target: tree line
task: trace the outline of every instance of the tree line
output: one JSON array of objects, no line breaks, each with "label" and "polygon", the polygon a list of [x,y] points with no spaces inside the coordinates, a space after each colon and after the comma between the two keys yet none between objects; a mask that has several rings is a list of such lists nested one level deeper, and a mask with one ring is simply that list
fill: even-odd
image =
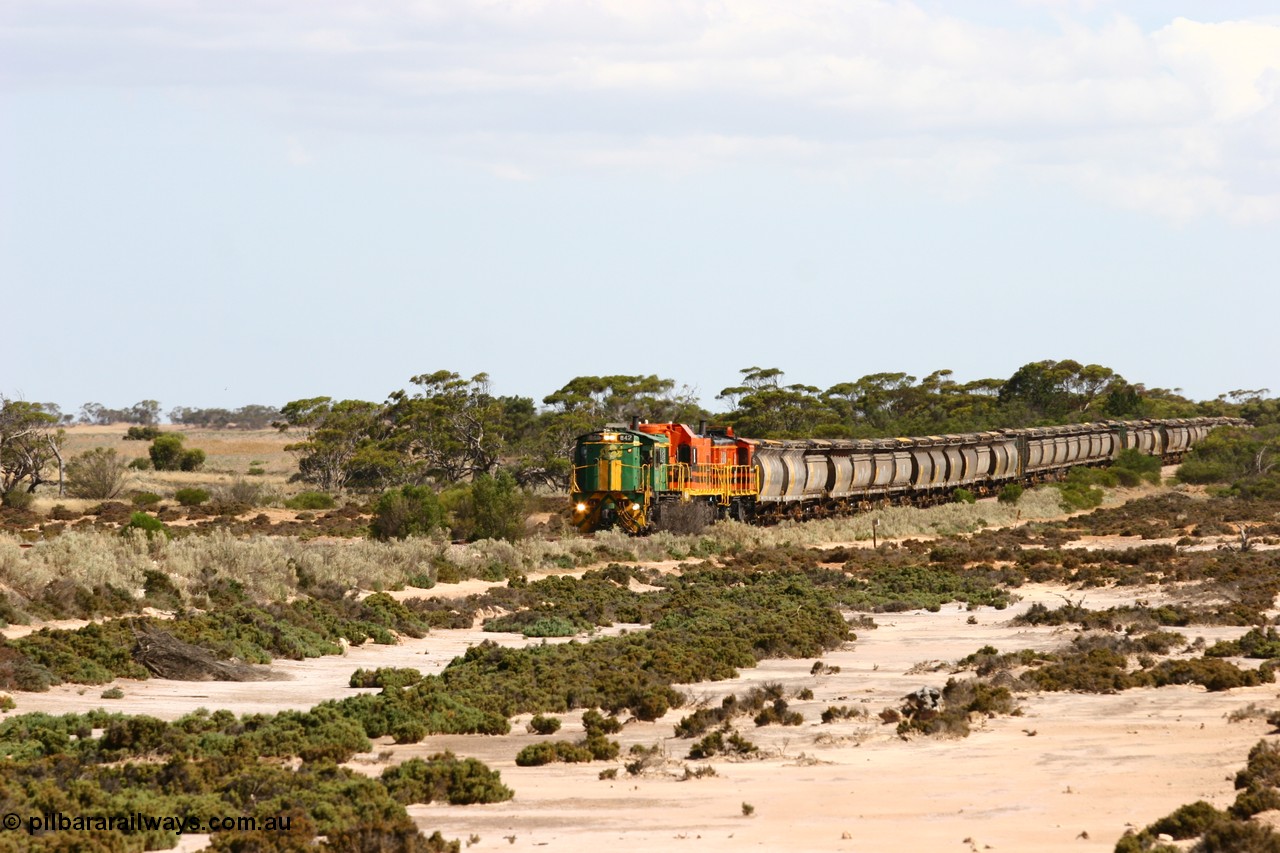
[{"label": "tree line", "polygon": [[286,403],[278,427],[299,437],[289,448],[299,456],[299,478],[326,490],[386,488],[429,483],[450,484],[505,470],[522,486],[565,487],[569,473],[569,457],[575,437],[605,424],[640,419],[694,423],[705,420],[734,427],[738,435],[762,438],[862,438],[953,433],[1113,419],[1238,416],[1262,423],[1280,421],[1280,406],[1267,389],[1230,391],[1211,401],[1194,402],[1171,390],[1132,383],[1106,366],[1047,360],[1023,365],[1007,379],[985,379],[960,383],[945,369],[920,379],[904,373],[877,373],[826,388],[787,382],[778,368],[747,367],[740,371],[740,381],[716,395],[722,405],[717,413],[703,408],[692,390],[667,377],[625,375],[576,377],[536,405],[530,397],[492,395],[487,374],[466,378],[447,370],[412,377],[410,389],[394,391],[383,403],[318,397]]},{"label": "tree line", "polygon": [[[574,438],[607,423],[643,420],[732,425],[739,435],[761,438],[863,438],[938,434],[1102,420],[1226,415],[1246,418],[1256,425],[1280,424],[1280,404],[1267,389],[1229,391],[1210,401],[1195,402],[1171,390],[1131,382],[1109,367],[1070,360],[1044,360],[1025,364],[1006,379],[955,380],[951,370],[937,370],[922,378],[903,373],[875,373],[825,388],[788,381],[782,369],[753,366],[739,370],[739,382],[720,391],[715,412],[703,407],[693,389],[657,375],[578,376],[542,399],[494,395],[487,373],[469,377],[445,370],[410,377],[408,388],[393,391],[381,402],[316,397],[292,401],[279,408],[256,405],[233,409],[177,407],[168,414],[174,423],[212,427],[276,427],[295,439],[288,447],[298,457],[298,480],[327,491],[375,491],[428,484],[441,487],[504,471],[521,487],[565,487]],[[75,419],[52,405],[0,398],[0,495],[17,490],[31,491],[62,470],[60,429]],[[158,422],[161,407],[152,399],[121,410],[85,403],[78,420],[84,423],[124,422],[149,426]]]}]

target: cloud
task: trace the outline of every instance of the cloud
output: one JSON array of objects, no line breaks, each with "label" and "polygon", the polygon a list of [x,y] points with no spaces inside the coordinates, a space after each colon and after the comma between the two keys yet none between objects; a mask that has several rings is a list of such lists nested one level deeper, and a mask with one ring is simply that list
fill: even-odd
[{"label": "cloud", "polygon": [[[10,58],[0,82],[8,92],[68,84],[210,90],[310,125],[302,130],[342,127],[357,133],[412,133],[434,149],[505,178],[579,170],[680,171],[741,166],[828,171],[850,177],[892,169],[931,176],[944,192],[970,192],[988,182],[1040,180],[1059,181],[1106,202],[1178,219],[1212,214],[1243,222],[1280,218],[1280,24],[1273,20],[1167,20],[1150,27],[1120,13],[1127,5],[1099,0],[990,0],[981,18],[905,2],[806,0],[645,0],[394,0],[370,5],[328,0],[275,0],[246,5],[159,2],[155,0],[68,0],[20,8],[0,31],[0,51]],[[1026,14],[1043,15],[1034,28],[1011,22]]]}]

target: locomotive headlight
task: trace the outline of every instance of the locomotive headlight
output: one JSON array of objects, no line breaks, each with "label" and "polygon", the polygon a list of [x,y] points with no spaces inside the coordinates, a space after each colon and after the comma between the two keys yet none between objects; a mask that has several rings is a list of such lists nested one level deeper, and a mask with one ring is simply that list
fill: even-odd
[{"label": "locomotive headlight", "polygon": [[637,503],[633,503],[630,507],[632,511],[637,511],[640,509],[640,505]]},{"label": "locomotive headlight", "polygon": [[578,513],[582,513],[586,511],[587,508],[585,503],[578,503],[575,508]]}]

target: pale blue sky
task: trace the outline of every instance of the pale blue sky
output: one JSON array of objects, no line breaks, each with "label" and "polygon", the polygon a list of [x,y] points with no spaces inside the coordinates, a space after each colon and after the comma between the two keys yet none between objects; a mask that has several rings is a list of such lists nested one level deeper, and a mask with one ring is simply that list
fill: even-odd
[{"label": "pale blue sky", "polygon": [[188,3],[168,0],[0,0],[0,393],[77,409],[82,403],[234,406],[322,395],[379,400],[420,372],[490,373],[496,392],[541,398],[578,374],[656,373],[695,387],[708,404],[749,365],[782,367],[788,380],[824,387],[873,372],[954,370],[959,380],[1007,376],[1028,360],[1069,358],[1108,365],[1131,379],[1205,398],[1236,388],[1280,387],[1276,273],[1280,242],[1280,17],[1274,3],[1063,0],[680,2],[673,0],[427,0]]}]

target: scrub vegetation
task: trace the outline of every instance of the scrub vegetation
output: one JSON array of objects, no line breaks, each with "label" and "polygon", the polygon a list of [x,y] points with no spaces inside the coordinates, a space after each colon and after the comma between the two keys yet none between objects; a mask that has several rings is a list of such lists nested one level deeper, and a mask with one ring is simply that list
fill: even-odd
[{"label": "scrub vegetation", "polygon": [[[869,723],[866,709],[837,704],[802,706],[814,696],[766,682],[703,707],[683,686],[732,678],[767,658],[817,658],[851,640],[872,614],[953,607],[1007,609],[1028,582],[1071,586],[1061,606],[1034,605],[1019,618],[1027,625],[1076,627],[1073,641],[1053,651],[980,649],[939,676],[936,703],[907,701],[880,713],[903,736],[964,736],[985,717],[1017,713],[1020,695],[1035,691],[1110,692],[1185,683],[1219,691],[1272,681],[1280,644],[1268,612],[1280,589],[1280,552],[1257,547],[1280,540],[1280,498],[1270,488],[1270,438],[1261,430],[1206,449],[1184,489],[1105,507],[1111,489],[1150,484],[1154,470],[1145,458],[992,501],[882,510],[858,517],[760,528],[724,522],[695,535],[557,537],[553,520],[531,537],[523,515],[539,505],[523,491],[546,466],[532,450],[514,472],[475,456],[466,483],[448,486],[448,458],[413,456],[429,486],[364,471],[378,487],[324,484],[312,444],[298,449],[307,488],[284,517],[258,512],[264,502],[284,503],[244,473],[265,467],[249,457],[219,486],[191,478],[145,502],[124,491],[38,514],[12,500],[0,515],[0,620],[101,619],[79,630],[42,630],[0,644],[0,692],[40,690],[59,683],[98,685],[151,675],[136,651],[139,636],[166,635],[227,662],[256,666],[482,622],[490,633],[571,640],[515,648],[484,641],[432,675],[410,668],[361,669],[351,676],[352,695],[300,712],[244,716],[205,710],[171,723],[98,711],[82,715],[6,714],[0,721],[0,750],[13,769],[0,780],[0,797],[22,812],[290,815],[291,833],[271,839],[218,832],[214,850],[305,848],[321,835],[328,849],[458,850],[460,843],[418,833],[405,804],[500,802],[518,793],[521,770],[509,770],[511,789],[484,763],[443,753],[403,762],[373,780],[339,766],[381,737],[409,745],[435,734],[503,735],[520,716],[537,736],[515,758],[518,767],[583,760],[645,766],[646,755],[619,750],[623,721],[670,719],[691,760],[756,758],[771,751],[757,746],[801,723]],[[1199,840],[1205,849],[1238,849],[1262,830],[1240,819],[1278,804],[1273,749],[1259,747],[1240,779],[1237,803],[1223,812],[1196,803],[1120,842],[1120,850],[1152,849],[1160,833]],[[406,426],[485,401],[474,383],[432,374],[414,395],[388,402]],[[299,444],[316,441],[336,417],[364,418],[362,408],[329,402],[293,410]],[[1090,608],[1091,589],[1141,584],[1161,587],[1170,603]],[[176,838],[159,830],[130,837],[76,836],[103,849],[163,848]],[[744,424],[766,415],[767,378],[760,375],[734,400]],[[1182,630],[1206,624],[1238,627],[1238,635],[1208,647],[1188,644]],[[432,597],[434,587],[475,577],[498,585],[466,598]],[[1127,546],[1095,551],[1071,547],[1084,536],[1132,537]],[[566,393],[561,409],[594,422],[604,409]],[[1028,373],[1004,405],[1033,407],[1036,377]],[[1068,419],[1084,411],[1056,408],[1052,394],[1040,402],[1042,419]],[[71,842],[56,833],[22,841],[50,851]],[[118,475],[120,458],[104,453],[84,459]],[[1059,522],[1034,521],[1092,505],[1100,495],[1104,505]],[[418,588],[421,597],[398,602],[386,590]],[[936,395],[965,397],[938,378]],[[626,626],[618,635],[592,636],[606,626]],[[663,571],[633,564],[679,561]],[[381,464],[373,446],[360,464]]]}]

